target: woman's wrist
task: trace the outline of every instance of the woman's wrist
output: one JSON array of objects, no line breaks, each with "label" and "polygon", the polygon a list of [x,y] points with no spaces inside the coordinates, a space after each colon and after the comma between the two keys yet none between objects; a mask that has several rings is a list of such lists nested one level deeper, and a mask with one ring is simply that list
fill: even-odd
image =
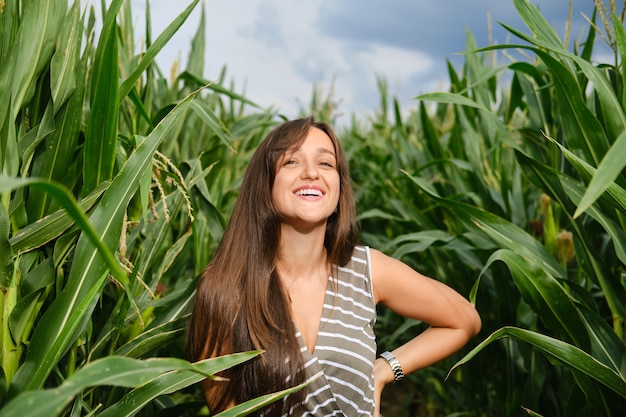
[{"label": "woman's wrist", "polygon": [[385,360],[391,369],[393,373],[394,377],[394,382],[398,382],[403,379],[405,375],[404,375],[402,367],[400,363],[394,354],[388,351],[384,351],[386,352],[382,352],[380,356]]},{"label": "woman's wrist", "polygon": [[374,367],[375,383],[381,382],[385,385],[395,382],[395,377],[393,371],[386,360],[381,357],[378,357],[375,362]]}]

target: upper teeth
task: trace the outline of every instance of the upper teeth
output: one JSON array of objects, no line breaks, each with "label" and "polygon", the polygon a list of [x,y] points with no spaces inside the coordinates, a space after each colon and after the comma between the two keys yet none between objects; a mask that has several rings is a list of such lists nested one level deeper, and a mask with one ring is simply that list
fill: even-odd
[{"label": "upper teeth", "polygon": [[319,196],[322,194],[321,191],[314,189],[303,189],[296,191],[296,195],[312,195]]}]

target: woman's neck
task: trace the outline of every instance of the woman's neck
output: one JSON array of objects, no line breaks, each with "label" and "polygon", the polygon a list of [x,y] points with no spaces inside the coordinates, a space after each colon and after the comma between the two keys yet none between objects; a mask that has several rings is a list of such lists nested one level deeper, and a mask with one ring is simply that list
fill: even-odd
[{"label": "woman's neck", "polygon": [[324,245],[325,231],[321,228],[305,234],[288,227],[284,227],[281,231],[280,245],[277,262],[278,273],[285,278],[299,276],[304,277],[318,274],[322,270],[327,271],[327,256],[326,249]]}]

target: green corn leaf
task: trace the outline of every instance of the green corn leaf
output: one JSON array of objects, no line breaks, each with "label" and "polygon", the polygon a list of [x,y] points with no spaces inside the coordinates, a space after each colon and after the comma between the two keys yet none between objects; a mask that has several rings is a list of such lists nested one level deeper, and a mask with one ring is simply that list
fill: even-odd
[{"label": "green corn leaf", "polygon": [[132,8],[133,4],[130,2],[124,2],[121,11],[117,19],[119,36],[122,41],[120,45],[122,52],[120,55],[120,62],[123,68],[128,68],[134,58],[134,46],[136,45],[135,34],[133,27],[135,23],[135,20],[132,15]]},{"label": "green corn leaf", "polygon": [[[62,317],[65,323],[64,334],[72,333],[78,327],[84,326],[85,322],[84,318],[88,312],[92,311],[98,296],[102,290],[104,279],[100,279],[99,285],[95,285],[90,288],[83,298],[76,300],[73,304],[74,309],[71,315],[67,317]],[[15,374],[11,381],[7,396],[10,399],[15,398],[15,396],[28,390],[29,389],[22,389],[23,380],[33,374],[41,373],[40,369],[34,369],[32,357],[28,358],[33,346],[31,343],[27,352],[26,359]],[[57,307],[61,304],[68,298],[71,298],[72,294],[62,293],[55,298],[55,302],[48,308],[44,314],[44,319],[46,314],[51,315],[64,313]],[[41,332],[41,322],[39,322],[31,339],[31,342],[41,337],[37,334]],[[54,358],[55,363],[51,364],[43,362],[38,363],[49,370],[56,365],[58,359]],[[51,344],[49,347],[54,350],[55,346]],[[50,329],[58,332],[60,329]]]},{"label": "green corn leaf", "polygon": [[[485,67],[483,63],[483,56],[480,54],[474,54],[470,53],[465,56],[466,78],[469,87],[471,86],[473,99],[482,106],[489,106],[491,93],[489,80],[500,70],[498,67]],[[469,30],[466,30],[466,38],[465,51],[473,51],[477,49],[475,38]],[[489,119],[483,119],[479,122],[489,122]]]},{"label": "green corn leaf", "polygon": [[568,144],[568,148],[574,151],[582,151],[586,156],[587,160],[599,163],[608,150],[610,146],[602,125],[595,115],[590,111],[583,99],[583,93],[574,73],[570,72],[565,66],[549,55],[539,50],[534,51],[550,69],[557,96],[555,101],[559,111],[565,139]]},{"label": "green corn leaf", "polygon": [[100,182],[112,179],[117,149],[117,138],[119,115],[119,69],[118,42],[116,17],[123,0],[114,0],[107,11],[102,31],[97,48],[92,70],[93,74],[91,81],[91,97],[89,119],[86,130],[83,157],[83,195],[89,194]]},{"label": "green corn leaf", "polygon": [[556,49],[565,49],[563,43],[550,24],[545,19],[538,9],[529,0],[514,0],[514,3],[519,15],[528,26],[538,39]]},{"label": "green corn leaf", "polygon": [[192,230],[190,229],[186,232],[178,239],[168,248],[158,266],[158,270],[154,277],[155,281],[163,277],[165,273],[174,263],[177,259],[180,254],[185,250],[187,243],[190,237],[192,237]]},{"label": "green corn leaf", "polygon": [[604,156],[590,182],[585,193],[580,201],[574,214],[574,218],[578,217],[584,212],[614,183],[615,179],[619,176],[626,165],[626,159],[624,156],[624,151],[626,148],[626,129],[617,139],[613,144],[608,152]]},{"label": "green corn leaf", "polygon": [[[64,209],[60,209],[55,212],[36,222],[32,223],[15,233],[9,240],[12,248],[15,254],[23,253],[39,247],[48,243],[59,236],[68,229],[75,223],[75,219]],[[97,187],[94,191],[80,201],[78,205],[83,212],[87,212],[93,207],[109,185],[107,181]]]},{"label": "green corn leaf", "polygon": [[[62,103],[60,109],[55,112],[54,123],[55,131],[46,137],[44,150],[38,152],[34,159],[30,176],[63,182],[67,180],[68,166],[72,165],[73,161],[77,156],[77,146],[81,128],[86,82],[86,75],[89,56],[87,52],[71,70],[77,72],[71,76],[75,81],[74,90],[69,99]],[[42,218],[50,209],[50,197],[45,193],[34,188],[30,192],[27,204],[27,210],[29,214],[29,219],[36,220]],[[71,187],[67,182],[66,186]]]},{"label": "green corn leaf", "polygon": [[[141,218],[144,223],[148,222],[148,214],[150,207],[151,202],[151,198],[153,174],[153,170],[148,170],[140,180],[139,187],[139,199],[141,203]],[[137,135],[136,134],[135,139],[137,144],[138,144],[145,140],[145,137]],[[136,95],[134,89],[130,96]],[[154,128],[150,122],[150,131]]]},{"label": "green corn leaf", "polygon": [[[612,180],[607,182],[606,178],[613,177],[612,173],[603,175],[597,180],[597,185],[593,187],[596,193],[599,189],[603,189],[589,205],[593,204],[597,198],[602,198],[615,206],[619,210],[623,212],[626,211],[626,190],[618,185]],[[592,166],[583,159],[579,157],[557,141],[549,137],[547,138],[559,147],[562,153],[584,179],[597,177],[598,170]],[[612,149],[610,160],[617,158],[617,153],[622,150],[618,148]],[[607,165],[603,170],[611,172],[614,168]],[[620,137],[620,143],[624,143],[624,132]],[[622,161],[619,161],[618,164],[623,166]],[[588,187],[586,193],[589,192],[590,187]],[[578,208],[576,212],[580,211]]]},{"label": "green corn leaf", "polygon": [[177,320],[182,317],[188,317],[193,306],[195,298],[195,293],[197,282],[194,278],[178,283],[174,291],[168,294],[163,298],[155,301],[155,307],[159,308],[159,313],[150,324],[150,328],[164,325],[170,321]]},{"label": "green corn leaf", "polygon": [[50,181],[33,178],[10,178],[0,174],[0,194],[27,186],[36,187],[44,190],[59,202],[59,203],[69,215],[82,229],[86,237],[90,242],[98,250],[93,253],[99,253],[103,260],[117,278],[124,281],[126,275],[115,260],[111,250],[103,242],[95,228],[91,224],[86,215],[73,196],[64,186]]},{"label": "green corn leaf", "polygon": [[[78,335],[87,321],[99,294],[93,293],[90,289],[102,287],[110,266],[100,258],[90,242],[82,235],[78,242],[68,281],[61,295],[57,297],[50,307],[44,314],[32,337],[25,361],[12,382],[10,393],[14,395],[22,391],[40,388],[55,365]],[[151,166],[152,156],[173,126],[180,121],[194,96],[192,94],[176,106],[159,124],[131,156],[115,178],[91,216],[95,229],[111,252],[119,243],[122,222],[128,203],[135,193],[140,179]],[[86,306],[82,309],[75,308],[80,301]]]},{"label": "green corn leaf", "polygon": [[[165,381],[169,384],[163,391],[180,389],[222,370],[238,364],[258,355],[258,351],[216,358],[193,364],[183,360],[174,358],[155,358],[144,360],[138,360],[124,357],[110,356],[93,362],[83,367],[57,388],[22,393],[0,410],[0,417],[21,417],[25,415],[32,417],[57,417],[81,390],[91,387],[108,385],[131,388],[143,385],[143,391],[155,385],[155,380],[169,376]],[[128,416],[135,414],[128,412],[128,407],[122,409],[119,414],[115,414],[116,407],[112,407],[99,415]],[[186,369],[187,373],[177,374],[172,372]],[[137,411],[144,406],[145,402],[141,404],[136,403]]]},{"label": "green corn leaf", "polygon": [[490,123],[499,134],[501,140],[514,149],[519,149],[519,145],[511,138],[504,123],[500,119],[496,113],[473,100],[460,94],[443,92],[434,92],[432,93],[426,93],[415,97],[416,100],[429,101],[434,101],[440,103],[445,103],[474,108],[481,110],[481,114],[490,120]]},{"label": "green corn leaf", "polygon": [[51,94],[54,105],[55,114],[71,95],[75,91],[77,82],[76,77],[82,38],[82,31],[84,27],[84,21],[80,17],[80,2],[74,2],[67,14],[65,22],[62,26],[57,48],[50,62],[50,72]]},{"label": "green corn leaf", "polygon": [[[486,146],[484,136],[490,135],[489,133],[485,134],[479,131],[473,125],[474,122],[470,120],[463,111],[459,111],[456,119],[459,126],[459,131],[464,132],[458,137],[462,144],[467,161],[475,172],[482,178],[487,178],[486,168],[483,162],[484,154]],[[476,184],[472,184],[472,188],[476,189]],[[488,132],[485,128],[484,132]]]},{"label": "green corn leaf", "polygon": [[217,208],[209,204],[203,204],[196,214],[196,220],[192,223],[195,264],[195,274],[199,275],[209,262],[210,258],[205,249],[211,242],[212,239],[219,240],[223,234],[225,222],[223,215],[219,212]]},{"label": "green corn leaf", "polygon": [[[514,44],[498,45],[482,48],[475,52],[488,51],[502,49],[529,49],[534,52],[539,51],[543,48],[555,53],[574,62],[579,67],[583,75],[588,78],[586,81],[594,87],[600,107],[604,128],[609,138],[618,137],[626,128],[626,115],[615,93],[611,80],[607,79],[603,70],[596,67],[588,61],[563,49],[553,49],[547,44],[529,36],[507,25],[501,24],[505,29],[539,48],[529,47],[528,45]],[[576,72],[573,67],[570,72]]]},{"label": "green corn leaf", "polygon": [[4,205],[0,203],[0,288],[5,288],[9,287],[12,280],[14,267],[13,262],[13,255],[9,238],[9,236],[11,229],[9,216]]},{"label": "green corn leaf", "polygon": [[585,326],[591,342],[591,354],[600,361],[614,370],[623,376],[626,376],[626,348],[623,342],[620,338],[607,323],[597,312],[584,308],[580,310],[583,315]]},{"label": "green corn leaf", "polygon": [[210,359],[193,365],[197,370],[178,369],[159,376],[155,378],[148,383],[138,387],[126,395],[119,401],[99,415],[99,417],[111,417],[124,416],[131,417],[138,413],[141,409],[151,401],[159,396],[174,392],[201,381],[209,375],[212,375],[222,370],[232,367],[257,356],[260,352],[256,351],[224,356]]},{"label": "green corn leaf", "polygon": [[[23,350],[28,343],[30,334],[32,329],[35,324],[43,303],[50,292],[55,281],[55,271],[52,257],[48,257],[37,265],[27,273],[26,277],[21,277],[21,281],[18,289],[19,295],[15,304],[10,313],[8,322],[12,339],[16,344],[16,353],[21,354]],[[10,373],[11,377],[15,371]]]},{"label": "green corn leaf", "polygon": [[[20,288],[20,292],[23,294],[29,294],[32,292],[36,292],[55,283],[56,276],[55,271],[54,257],[50,256],[29,270],[25,277],[21,277]],[[30,255],[35,257],[35,254]]]},{"label": "green corn leaf", "polygon": [[153,36],[152,35],[152,20],[151,11],[150,0],[146,1],[145,20],[146,18],[145,37],[146,46],[148,49],[151,45]]},{"label": "green corn leaf", "polygon": [[440,159],[445,155],[444,149],[439,136],[432,120],[427,112],[427,108],[424,102],[419,102],[419,118],[424,134],[425,144],[428,148],[429,153],[432,155],[433,159]]},{"label": "green corn leaf", "polygon": [[579,55],[584,59],[588,61],[592,61],[594,51],[594,47],[597,34],[597,26],[595,26],[597,14],[597,10],[594,9],[591,19],[590,19],[593,24],[589,26],[586,39],[582,42],[583,46],[582,50]]},{"label": "green corn leaf", "polygon": [[[592,205],[586,210],[586,214],[598,222],[611,238],[617,256],[624,265],[626,265],[626,235],[623,229],[612,219],[596,205]],[[578,206],[584,192],[584,189],[579,182],[568,176],[562,175],[561,178],[563,189],[569,198]]]},{"label": "green corn leaf", "polygon": [[530,408],[524,407],[522,406],[521,408],[529,415],[532,417],[542,417],[544,416],[534,411],[529,409]]},{"label": "green corn leaf", "polygon": [[431,188],[424,184],[424,180],[407,174],[409,178],[439,203],[453,212],[457,218],[465,224],[469,230],[476,230],[483,233],[496,243],[500,247],[509,249],[519,254],[543,269],[552,276],[559,278],[565,278],[565,273],[554,257],[550,255],[540,243],[526,232],[515,225],[500,217],[476,207],[456,201],[441,198],[431,191]]},{"label": "green corn leaf", "polygon": [[230,138],[230,133],[216,114],[211,110],[207,104],[202,101],[195,101],[191,104],[194,111],[207,126],[219,137],[223,144],[227,146],[231,151],[235,152],[235,149]]},{"label": "green corn leaf", "polygon": [[[528,49],[540,56],[553,71],[553,77],[560,93],[557,102],[565,117],[563,124],[567,133],[566,139],[574,141],[579,144],[578,148],[592,151],[596,163],[604,155],[615,138],[621,136],[626,128],[626,116],[615,94],[610,81],[605,78],[602,71],[583,59],[564,50],[552,51],[572,60],[580,67],[590,83],[594,86],[602,110],[601,115],[603,124],[598,123],[598,118],[590,111],[582,100],[582,94],[581,89],[573,74],[577,72],[573,69],[567,69],[565,65],[550,56],[540,49],[522,45],[513,45],[509,44],[482,48],[481,51],[516,48],[523,49]],[[542,43],[524,35],[509,27],[505,26],[508,30],[541,47],[549,48]],[[585,138],[584,142],[579,141],[580,136]]]},{"label": "green corn leaf", "polygon": [[[137,303],[143,313],[147,315],[149,323],[147,329],[143,329],[133,315],[126,315],[125,311],[112,315],[104,326],[91,354],[99,355],[98,351],[105,347],[105,344],[115,338],[120,328],[124,329],[124,340],[131,340],[116,351],[116,354],[138,357],[156,351],[170,341],[184,333],[185,327],[181,321],[181,317],[187,317],[189,309],[193,302],[193,297],[195,286],[194,282],[180,278],[176,282],[176,288],[157,298],[150,297],[147,292],[143,290],[143,286],[138,286],[137,290],[143,291],[137,298]],[[190,230],[170,247],[169,238],[158,239],[158,232],[165,227],[149,228],[143,233],[151,237],[157,234],[157,239],[145,239],[146,251],[153,254],[141,257],[141,265],[136,265],[134,271],[144,277],[150,277],[144,285],[149,286],[153,292],[163,276],[164,271],[182,250],[184,244],[191,235]],[[159,246],[159,252],[152,252],[149,248]],[[149,223],[151,227],[163,221],[159,219],[156,223]],[[143,271],[138,268],[151,268],[151,271]],[[125,324],[119,325],[118,320],[123,320]],[[146,257],[153,260],[146,262]]]},{"label": "green corn leaf", "polygon": [[148,67],[148,66],[152,64],[157,55],[169,41],[187,19],[200,0],[193,0],[173,22],[166,28],[148,48],[142,57],[138,65],[129,76],[122,84],[119,88],[119,101],[123,100],[129,93],[137,81]]},{"label": "green corn leaf", "polygon": [[382,219],[393,220],[397,221],[401,219],[397,216],[393,215],[394,214],[379,209],[373,208],[360,213],[358,218],[360,222],[361,221],[367,219]]},{"label": "green corn leaf", "polygon": [[184,316],[167,321],[163,324],[153,327],[143,332],[115,351],[115,355],[137,358],[144,357],[159,350],[163,346],[167,343],[175,340],[179,337],[179,340],[183,339],[186,330],[187,316]]},{"label": "green corn leaf", "polygon": [[443,92],[433,92],[429,93],[425,93],[415,97],[416,100],[431,101],[435,101],[441,103],[455,104],[474,108],[488,112],[490,111],[482,105],[467,97],[460,94],[451,93]]},{"label": "green corn leaf", "polygon": [[488,345],[495,341],[505,337],[509,337],[532,345],[548,357],[559,361],[601,383],[614,391],[623,397],[626,397],[626,380],[623,375],[610,368],[579,348],[562,341],[539,333],[524,329],[513,327],[503,327],[493,333],[454,365],[448,375],[456,368],[468,362]]},{"label": "green corn leaf", "polygon": [[[622,21],[617,15],[613,14],[612,18],[613,20],[614,33],[616,44],[622,59],[626,56],[626,30]],[[622,66],[621,74],[622,80],[621,84],[622,86],[622,95],[621,100],[623,104],[622,110],[626,112],[626,72]]]},{"label": "green corn leaf", "polygon": [[[626,315],[626,307],[622,300],[626,299],[626,290],[607,268],[603,260],[599,257],[595,248],[579,222],[575,221],[571,215],[574,210],[563,185],[563,174],[518,151],[516,155],[521,165],[525,168],[527,176],[539,187],[555,198],[564,209],[565,214],[570,221],[570,226],[581,244],[576,250],[579,265],[588,275],[593,280],[599,284],[612,313],[616,328],[621,327],[621,322]],[[576,157],[566,148],[562,147],[562,151],[582,175],[586,174],[584,161]],[[619,202],[619,196],[625,191],[613,183],[609,190],[609,194],[613,193]],[[609,215],[610,211],[606,210],[603,215]],[[616,203],[612,200],[608,200],[612,204]]]},{"label": "green corn leaf", "polygon": [[[165,245],[170,246],[171,244],[170,229],[167,221],[164,216],[160,216],[160,218],[150,224],[146,224],[146,238],[142,244],[142,252],[136,264],[138,273],[143,274],[152,269],[156,270],[156,264],[163,261],[162,257],[167,249]],[[167,199],[168,203],[168,207],[172,214],[176,214],[181,210],[183,197],[180,194]],[[152,281],[146,283],[152,288],[156,286],[159,276],[153,273],[152,277]],[[162,209],[162,205],[160,202],[155,209]]]},{"label": "green corn leaf", "polygon": [[385,251],[391,248],[397,248],[392,255],[395,258],[400,259],[408,253],[421,252],[429,248],[430,246],[440,242],[446,243],[451,241],[455,238],[442,230],[429,230],[431,231],[426,231],[410,233],[398,236],[389,242],[384,246],[380,247],[380,250]]},{"label": "green corn leaf", "polygon": [[[524,40],[539,47],[555,53],[564,58],[569,59],[575,63],[593,86],[597,94],[597,98],[601,105],[602,119],[604,122],[604,127],[608,137],[618,137],[626,128],[626,115],[619,100],[616,96],[612,83],[605,75],[604,71],[596,67],[590,62],[576,55],[569,52],[563,48],[557,48],[552,45],[541,40],[527,35],[509,26],[503,24],[503,28]],[[536,48],[530,48],[526,45],[500,45],[480,49],[483,50],[506,49],[518,48],[523,49],[539,50]],[[574,72],[573,67],[570,71]]]},{"label": "green corn leaf", "polygon": [[[17,35],[9,53],[8,65],[4,65],[0,73],[0,91],[3,91],[0,114],[0,125],[7,120],[12,124],[25,101],[29,101],[29,96],[33,94],[33,86],[42,70],[46,67],[54,50],[58,34],[62,27],[65,14],[67,10],[67,0],[51,0],[47,1],[27,0],[22,2],[20,10],[20,22]],[[8,110],[10,116],[5,116]]]},{"label": "green corn leaf", "polygon": [[566,337],[577,346],[589,350],[590,343],[586,332],[584,323],[577,308],[567,292],[559,283],[531,260],[525,258],[510,250],[497,250],[486,263],[481,274],[491,266],[494,261],[503,261],[509,269],[516,285],[525,301],[529,304],[549,329]]},{"label": "green corn leaf", "polygon": [[[144,233],[146,237],[142,244],[142,250],[138,259],[135,263],[135,270],[144,277],[150,269],[154,268],[155,263],[162,263],[163,259],[161,257],[166,246],[171,239],[169,238],[170,228],[168,220],[163,215],[158,218],[151,221],[145,221],[144,224],[145,229]],[[177,216],[183,206],[183,197],[182,192],[177,191],[166,197],[166,201],[160,201],[156,204],[155,209],[158,213],[164,211],[164,203],[167,203],[167,207],[171,217]],[[198,165],[194,165],[184,181],[190,186],[198,179],[198,171],[202,169]],[[154,290],[160,277],[160,273],[152,274],[152,281],[145,283]]]},{"label": "green corn leaf", "polygon": [[[42,289],[21,297],[13,309],[9,318],[9,324],[11,336],[18,344],[26,340],[23,336],[33,327],[38,310],[41,305],[42,301],[40,298],[45,291]],[[47,280],[50,285],[52,284],[51,280],[52,276],[42,277]]]},{"label": "green corn leaf", "polygon": [[153,122],[150,118],[149,112],[141,98],[138,93],[136,88],[132,88],[130,92],[128,93],[128,97],[133,103],[136,107],[139,114],[146,123],[150,130],[154,128]]},{"label": "green corn leaf", "polygon": [[45,107],[43,115],[38,125],[32,129],[19,140],[17,149],[22,159],[22,165],[21,170],[22,176],[27,175],[33,156],[38,146],[40,146],[41,142],[55,130],[52,105],[50,104]]},{"label": "green corn leaf", "polygon": [[19,9],[18,4],[14,2],[5,2],[2,15],[0,17],[0,68],[5,68],[5,63],[8,57],[8,53],[13,42],[14,42],[15,32],[14,28],[18,22],[17,18]]},{"label": "green corn leaf", "polygon": [[[546,94],[546,89],[541,88],[545,83],[542,79],[542,75],[536,66],[529,63],[521,62],[517,62],[510,65],[510,69],[514,71],[513,83],[517,82],[523,94],[515,95],[511,94],[513,99],[520,103],[518,107],[525,101],[524,109],[528,114],[530,121],[530,126],[539,129],[547,130],[548,126],[547,118],[550,116],[545,113],[550,109],[550,102],[546,104],[544,98]],[[509,111],[513,112],[515,109],[512,105]]]},{"label": "green corn leaf", "polygon": [[[92,74],[91,81],[90,90],[95,91],[97,87],[98,79],[96,72],[101,70],[104,66],[105,56],[107,52],[107,44],[110,40],[112,34],[118,32],[117,18],[124,0],[112,0],[108,7],[105,2],[101,2],[101,9],[104,21],[95,53],[93,68],[94,73]],[[117,57],[115,62],[118,62]]]},{"label": "green corn leaf", "polygon": [[[19,154],[17,148],[17,140],[16,127],[15,123],[8,121],[9,113],[7,110],[4,115],[4,119],[0,119],[0,167],[3,171],[2,172],[10,176],[16,176],[19,174],[20,162]],[[7,207],[9,203],[9,196],[7,195],[3,197],[3,202]],[[0,89],[4,88],[1,84],[3,80],[0,77]],[[2,114],[2,105],[0,102],[0,117]]]},{"label": "green corn leaf", "polygon": [[[129,314],[129,310],[130,304],[128,299],[123,297],[118,297],[105,323],[99,325],[97,330],[98,336],[91,339],[95,339],[89,351],[89,358],[98,358],[109,355],[114,354],[111,350],[120,339],[122,335],[134,330],[135,325],[139,327],[137,317],[132,310]],[[139,312],[142,314],[146,312],[145,308]]]},{"label": "green corn leaf", "polygon": [[224,95],[231,98],[256,108],[262,108],[259,105],[242,95],[235,93],[233,90],[226,88],[220,84],[202,78],[199,75],[190,73],[185,71],[179,75],[179,79],[183,80],[198,88],[207,88],[221,95]]},{"label": "green corn leaf", "polygon": [[206,19],[204,3],[202,5],[199,24],[194,36],[191,41],[191,47],[189,51],[186,69],[186,72],[202,76],[205,72],[204,68],[207,61],[205,56],[206,46]]},{"label": "green corn leaf", "polygon": [[306,383],[272,394],[265,395],[256,399],[251,400],[241,404],[215,415],[215,417],[236,417],[245,416],[266,406],[288,395],[301,389],[320,376],[321,373],[315,376]]}]

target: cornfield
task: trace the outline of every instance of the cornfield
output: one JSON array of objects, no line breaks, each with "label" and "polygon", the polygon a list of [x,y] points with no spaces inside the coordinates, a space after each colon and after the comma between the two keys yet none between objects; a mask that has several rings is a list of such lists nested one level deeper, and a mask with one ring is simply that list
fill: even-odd
[{"label": "cornfield", "polygon": [[[224,68],[218,80],[203,80],[206,20],[202,15],[185,68],[166,77],[154,60],[200,2],[195,0],[160,34],[152,36],[148,4],[143,49],[137,52],[129,2],[118,0],[83,13],[79,0],[0,0],[0,245],[0,416],[210,416],[196,383],[206,377],[250,359],[260,352],[245,352],[190,364],[183,356],[185,326],[198,275],[211,258],[231,212],[246,164],[257,143],[285,116],[257,106],[253,99],[239,93]],[[363,241],[452,286],[474,302],[483,320],[483,331],[463,351],[436,366],[415,373],[385,391],[383,413],[403,416],[622,416],[626,414],[626,157],[626,92],[624,11],[599,1],[583,40],[569,47],[528,0],[513,0],[526,28],[505,27],[516,43],[480,46],[468,34],[464,64],[459,70],[448,64],[450,91],[421,94],[417,111],[405,112],[379,79],[380,108],[369,119],[356,118],[337,132],[350,159]],[[411,338],[425,326],[381,308],[376,328],[381,351]],[[317,90],[303,113],[333,123],[337,103]],[[219,416],[243,416],[302,387],[296,387],[236,406]],[[614,53],[614,62],[593,62],[594,44],[605,41]],[[512,59],[512,51],[524,51],[521,59]]]}]

